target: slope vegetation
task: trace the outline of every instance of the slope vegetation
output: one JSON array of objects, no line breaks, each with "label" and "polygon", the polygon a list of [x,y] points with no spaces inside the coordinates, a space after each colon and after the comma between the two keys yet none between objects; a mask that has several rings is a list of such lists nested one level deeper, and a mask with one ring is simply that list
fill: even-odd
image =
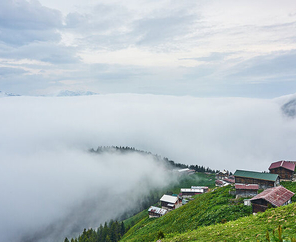
[{"label": "slope vegetation", "polygon": [[157,236],[160,231],[166,235],[171,234],[179,234],[194,230],[201,226],[205,226],[213,224],[222,223],[229,221],[238,219],[239,217],[246,216],[251,214],[251,208],[242,204],[231,195],[229,193],[230,186],[219,188],[212,192],[200,195],[198,198],[179,208],[169,213],[162,217],[154,219],[146,217],[138,223],[125,234],[121,241],[153,241],[157,239]]}]

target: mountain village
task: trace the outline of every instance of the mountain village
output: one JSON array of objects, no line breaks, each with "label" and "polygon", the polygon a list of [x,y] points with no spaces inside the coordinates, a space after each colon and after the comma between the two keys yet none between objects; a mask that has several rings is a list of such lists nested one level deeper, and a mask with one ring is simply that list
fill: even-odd
[{"label": "mountain village", "polygon": [[[295,172],[295,167],[296,161],[288,161],[280,160],[282,161],[273,162],[269,167],[269,173],[265,172],[250,171],[244,170],[236,170],[233,175],[228,171],[224,170],[217,173],[215,177],[216,179],[215,183],[217,187],[230,185],[234,188],[229,192],[237,198],[244,197],[244,205],[252,207],[253,214],[259,212],[263,212],[269,208],[284,206],[291,203],[291,198],[293,197],[294,193],[290,191],[281,185],[281,181],[296,181]],[[207,186],[196,186],[192,185],[191,188],[181,188],[180,193],[169,195],[164,194],[159,200],[160,207],[152,206],[148,209],[149,217],[160,217],[175,209],[176,209],[187,203],[193,196],[211,191]],[[182,175],[190,175],[196,172],[187,168],[185,169],[178,170],[178,173]]]}]

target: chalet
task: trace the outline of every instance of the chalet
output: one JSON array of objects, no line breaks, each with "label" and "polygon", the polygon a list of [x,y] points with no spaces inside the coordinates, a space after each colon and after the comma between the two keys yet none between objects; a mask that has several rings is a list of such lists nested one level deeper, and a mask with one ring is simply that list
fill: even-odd
[{"label": "chalet", "polygon": [[191,186],[192,189],[203,189],[203,193],[208,192],[209,191],[209,187],[205,186]]},{"label": "chalet", "polygon": [[224,177],[223,181],[229,184],[234,184],[235,183],[235,179],[225,178]]},{"label": "chalet", "polygon": [[221,187],[228,185],[230,184],[226,182],[221,180],[216,180],[215,183],[216,186]]},{"label": "chalet", "polygon": [[257,184],[259,185],[259,189],[264,189],[277,186],[279,185],[279,176],[276,174],[265,173],[250,171],[240,170],[236,170],[236,171],[234,174],[235,179],[235,183],[246,184]]},{"label": "chalet", "polygon": [[225,170],[224,171],[220,171],[220,172],[216,174],[216,178],[217,180],[221,180],[225,178],[228,178],[229,174],[229,172]]},{"label": "chalet", "polygon": [[165,209],[152,206],[148,209],[149,216],[150,218],[155,217],[160,217],[164,215],[169,211]]},{"label": "chalet", "polygon": [[178,208],[178,207],[182,206],[182,199],[178,196],[163,195],[160,200],[162,208],[165,209],[172,210]]},{"label": "chalet", "polygon": [[182,195],[180,196],[185,197],[191,197],[195,195],[204,193],[204,189],[198,188],[181,188],[181,193]]},{"label": "chalet", "polygon": [[239,183],[235,184],[236,196],[237,197],[253,197],[257,195],[258,193],[259,185],[257,184],[237,184]]},{"label": "chalet", "polygon": [[257,195],[251,199],[250,200],[252,205],[253,213],[262,212],[264,212],[267,208],[272,207],[277,207],[285,205],[291,203],[291,198],[295,194],[282,186],[277,186],[279,187],[275,187],[267,189]]},{"label": "chalet", "polygon": [[195,170],[192,170],[188,168],[186,168],[178,170],[178,173],[183,175],[183,174],[187,175],[191,175],[195,173]]},{"label": "chalet", "polygon": [[280,180],[292,180],[294,173],[295,167],[295,163],[290,161],[279,161],[271,164],[269,168],[270,173],[274,174],[278,174],[280,178]]}]

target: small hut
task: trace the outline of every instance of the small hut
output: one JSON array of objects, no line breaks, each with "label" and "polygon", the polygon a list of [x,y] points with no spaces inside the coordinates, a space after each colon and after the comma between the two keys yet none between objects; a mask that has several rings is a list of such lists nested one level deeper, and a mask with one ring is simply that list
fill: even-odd
[{"label": "small hut", "polygon": [[291,198],[295,194],[282,186],[277,186],[279,187],[275,187],[267,189],[262,192],[251,199],[250,200],[252,204],[253,213],[262,212],[264,212],[267,208],[272,207],[279,207],[291,203]]}]

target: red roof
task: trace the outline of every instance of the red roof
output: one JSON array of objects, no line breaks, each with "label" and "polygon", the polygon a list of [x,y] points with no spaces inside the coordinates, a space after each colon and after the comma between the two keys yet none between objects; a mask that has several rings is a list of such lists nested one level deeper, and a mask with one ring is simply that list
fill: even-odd
[{"label": "red roof", "polygon": [[235,184],[235,189],[242,190],[257,190],[259,189],[259,185],[257,184]]},{"label": "red roof", "polygon": [[295,164],[294,162],[286,161],[277,161],[279,162],[275,162],[270,165],[269,170],[276,168],[282,167],[292,171],[296,170],[295,169]]},{"label": "red roof", "polygon": [[281,206],[288,201],[289,201],[294,194],[294,193],[290,191],[282,186],[277,186],[279,187],[275,187],[267,189],[262,192],[251,199],[250,198],[251,202],[253,200],[263,199],[269,202],[273,205],[277,207]]},{"label": "red roof", "polygon": [[229,183],[235,183],[235,180],[234,179],[230,179],[226,178],[222,180],[225,181]]}]

